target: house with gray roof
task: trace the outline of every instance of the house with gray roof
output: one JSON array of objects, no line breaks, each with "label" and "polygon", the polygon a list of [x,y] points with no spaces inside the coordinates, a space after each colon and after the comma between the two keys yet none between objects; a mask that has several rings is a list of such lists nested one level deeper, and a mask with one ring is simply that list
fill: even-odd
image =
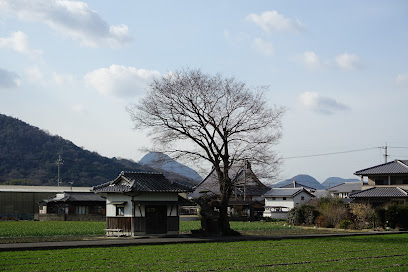
[{"label": "house with gray roof", "polygon": [[350,198],[353,198],[353,202],[362,203],[362,202],[371,204],[373,207],[382,206],[386,208],[391,205],[394,204],[404,205],[408,203],[408,190],[404,189],[400,187],[372,187],[362,191],[350,194]]},{"label": "house with gray roof", "polygon": [[[408,160],[396,160],[360,170],[355,172],[355,175],[359,175],[361,178],[362,191],[348,195],[349,197],[354,199],[353,202],[364,202],[372,204],[374,206],[379,206],[381,205],[386,207],[394,203],[399,204],[403,204],[407,203],[408,177]],[[364,178],[367,178],[367,183],[364,182]]]},{"label": "house with gray roof", "polygon": [[92,192],[84,192],[64,191],[66,192],[59,193],[49,198],[39,202],[39,210],[38,219],[41,221],[105,221],[105,217],[106,199]]},{"label": "house with gray roof", "polygon": [[352,200],[349,198],[349,194],[361,191],[362,186],[360,182],[356,181],[358,182],[345,182],[341,184],[328,188],[327,190],[332,197],[337,197],[341,198],[345,200]]},{"label": "house with gray roof", "polygon": [[119,176],[112,181],[93,187],[94,192],[103,196],[106,198],[106,231],[107,235],[114,234],[120,234],[128,236],[133,236],[151,234],[179,234],[179,194],[191,191],[191,189],[177,183],[169,181],[161,173],[141,172],[121,172]]},{"label": "house with gray roof", "polygon": [[[361,178],[362,189],[367,189],[376,186],[384,187],[397,186],[408,190],[408,160],[394,160],[394,161],[374,166],[354,172],[354,174],[360,176]],[[363,183],[364,176],[365,178],[366,176],[368,180],[367,184]]]},{"label": "house with gray roof", "polygon": [[315,196],[313,194],[304,188],[273,188],[264,195],[265,199],[265,210],[262,216],[267,217],[281,219],[287,219],[288,214],[291,209],[310,200]]}]

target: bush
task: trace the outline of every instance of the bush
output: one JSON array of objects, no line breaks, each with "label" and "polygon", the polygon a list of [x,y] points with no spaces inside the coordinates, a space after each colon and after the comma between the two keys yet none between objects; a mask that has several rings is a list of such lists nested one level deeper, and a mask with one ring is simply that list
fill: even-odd
[{"label": "bush", "polygon": [[376,217],[375,215],[375,211],[371,206],[370,204],[362,203],[351,203],[350,206],[350,210],[352,214],[355,224],[358,229],[362,229],[368,227],[374,227],[374,221]]},{"label": "bush", "polygon": [[340,222],[340,221],[348,218],[348,210],[345,205],[343,201],[339,198],[328,197],[318,198],[316,203],[317,207],[316,208],[319,213],[324,216],[327,226],[325,227],[333,227],[337,226]]},{"label": "bush", "polygon": [[341,221],[340,222],[338,227],[342,229],[349,229],[352,225],[353,224],[352,221],[346,219]]},{"label": "bush", "polygon": [[313,225],[314,222],[316,217],[318,216],[318,212],[316,211],[315,207],[306,204],[302,204],[302,205],[295,207],[289,211],[288,218],[288,222],[293,225]]},{"label": "bush", "polygon": [[316,218],[315,222],[316,226],[323,228],[325,228],[329,227],[329,224],[327,220],[324,215],[320,215]]},{"label": "bush", "polygon": [[388,226],[392,228],[397,228],[395,227],[406,229],[408,228],[408,205],[403,205],[405,206],[394,204],[390,206],[389,206],[387,210],[385,212],[385,217],[387,225]]}]

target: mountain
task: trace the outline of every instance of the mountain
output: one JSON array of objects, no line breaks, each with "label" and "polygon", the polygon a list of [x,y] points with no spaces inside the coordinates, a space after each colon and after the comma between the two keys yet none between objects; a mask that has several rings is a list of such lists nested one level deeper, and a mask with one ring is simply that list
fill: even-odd
[{"label": "mountain", "polygon": [[198,183],[202,181],[202,177],[194,170],[176,161],[167,155],[159,152],[150,152],[143,157],[138,163],[142,165],[148,166],[157,170],[172,173],[183,176],[195,183]]},{"label": "mountain", "polygon": [[277,183],[273,184],[272,187],[275,188],[283,186],[291,183],[294,181],[306,186],[320,190],[321,189],[326,189],[326,187],[320,183],[314,178],[312,176],[306,175],[298,175],[293,177]]},{"label": "mountain", "polygon": [[[60,155],[64,163],[60,167],[60,176],[64,185],[68,185],[72,181],[74,186],[93,186],[107,182],[116,178],[121,171],[138,171],[151,172],[155,170],[147,166],[136,163],[130,160],[104,157],[95,152],[91,152],[83,149],[77,146],[73,143],[58,136],[54,136],[38,128],[17,119],[0,114],[0,184],[27,185],[57,185],[58,166],[55,164]],[[171,173],[162,172],[166,177],[171,180],[186,184],[190,184],[189,180]]]},{"label": "mountain", "polygon": [[349,179],[345,179],[338,177],[330,177],[328,178],[321,184],[328,188],[341,184],[347,182],[353,182],[360,181],[360,179],[354,178]]}]

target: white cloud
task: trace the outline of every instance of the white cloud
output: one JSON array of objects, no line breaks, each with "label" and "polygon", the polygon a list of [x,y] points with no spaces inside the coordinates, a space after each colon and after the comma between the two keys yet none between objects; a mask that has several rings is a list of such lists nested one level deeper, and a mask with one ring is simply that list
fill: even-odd
[{"label": "white cloud", "polygon": [[21,84],[19,77],[16,73],[0,68],[0,89],[10,89],[19,87]]},{"label": "white cloud", "polygon": [[360,59],[358,56],[351,54],[345,53],[341,55],[335,57],[335,62],[338,68],[348,70],[355,69],[359,67],[360,65]]},{"label": "white cloud", "polygon": [[398,74],[396,78],[396,82],[397,86],[402,86],[407,85],[408,87],[408,73],[404,73],[406,74]]},{"label": "white cloud", "polygon": [[150,80],[157,76],[160,76],[160,72],[152,70],[138,69],[134,67],[128,67],[117,65],[112,65],[108,68],[100,68],[88,73],[84,77],[85,83],[99,91],[100,94],[121,97],[126,97],[135,96],[143,92]]},{"label": "white cloud", "polygon": [[9,48],[19,53],[25,54],[30,56],[33,57],[41,55],[41,51],[30,48],[27,35],[21,31],[18,31],[13,33],[10,37],[0,38],[0,47],[4,47]]},{"label": "white cloud", "polygon": [[274,48],[272,43],[264,41],[264,40],[260,38],[256,38],[253,43],[254,48],[266,56],[273,56],[274,54]]},{"label": "white cloud", "polygon": [[252,13],[247,16],[246,20],[254,23],[264,31],[264,32],[269,33],[273,31],[277,31],[286,32],[286,31],[293,32],[297,32],[302,30],[305,28],[303,23],[298,20],[293,20],[286,18],[282,15],[275,11],[266,11],[259,15]]},{"label": "white cloud", "polygon": [[350,108],[344,104],[339,102],[335,99],[327,97],[320,96],[318,93],[314,92],[305,92],[299,96],[299,103],[306,109],[315,111],[319,113],[329,115],[333,114],[338,111],[342,111],[347,110]]},{"label": "white cloud", "polygon": [[312,69],[319,68],[321,68],[323,65],[319,57],[315,52],[311,51],[307,51],[305,52],[304,52],[301,59],[305,66]]},{"label": "white cloud", "polygon": [[55,72],[53,74],[53,78],[54,82],[58,85],[64,85],[70,83],[72,83],[75,79],[75,77],[73,75],[69,74],[59,74]]},{"label": "white cloud", "polygon": [[355,55],[346,53],[337,56],[333,59],[326,59],[322,60],[314,51],[305,51],[300,57],[300,62],[304,64],[307,68],[312,69],[319,69],[336,68],[344,70],[351,70],[359,68],[361,66],[361,62],[359,57]]},{"label": "white cloud", "polygon": [[3,11],[7,11],[16,14],[21,20],[38,21],[45,23],[58,33],[79,41],[83,45],[89,47],[97,47],[103,44],[107,44],[112,47],[122,46],[130,41],[130,37],[128,33],[128,28],[126,25],[110,26],[94,11],[90,9],[86,3],[79,1],[53,0],[2,0],[0,3]]}]

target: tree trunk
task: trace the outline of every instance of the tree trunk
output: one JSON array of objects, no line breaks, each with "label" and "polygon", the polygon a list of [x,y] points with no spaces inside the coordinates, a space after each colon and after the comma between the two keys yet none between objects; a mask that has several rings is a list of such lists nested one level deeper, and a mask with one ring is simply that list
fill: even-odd
[{"label": "tree trunk", "polygon": [[219,215],[218,224],[220,232],[220,234],[224,236],[235,235],[239,235],[239,233],[231,229],[230,227],[228,215],[228,206],[230,197],[232,193],[232,186],[231,181],[228,177],[226,181],[224,179],[223,186],[221,186],[221,197]]},{"label": "tree trunk", "polygon": [[229,197],[226,192],[221,196],[221,199],[219,215],[218,223],[220,232],[221,232],[221,235],[225,236],[230,234],[231,230],[228,217],[228,207]]}]

